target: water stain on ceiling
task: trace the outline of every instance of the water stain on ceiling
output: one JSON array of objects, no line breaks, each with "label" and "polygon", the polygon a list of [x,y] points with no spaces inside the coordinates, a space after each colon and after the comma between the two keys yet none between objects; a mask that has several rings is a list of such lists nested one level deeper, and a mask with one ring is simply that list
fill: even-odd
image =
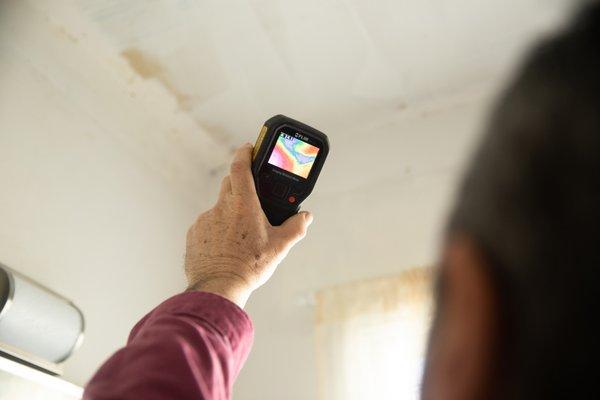
[{"label": "water stain on ceiling", "polygon": [[138,49],[134,48],[129,48],[122,51],[121,54],[129,64],[134,71],[144,79],[155,79],[160,82],[165,89],[173,96],[181,110],[187,112],[191,110],[191,96],[182,92],[168,79],[168,75],[158,59],[154,58],[150,55],[145,53]]}]

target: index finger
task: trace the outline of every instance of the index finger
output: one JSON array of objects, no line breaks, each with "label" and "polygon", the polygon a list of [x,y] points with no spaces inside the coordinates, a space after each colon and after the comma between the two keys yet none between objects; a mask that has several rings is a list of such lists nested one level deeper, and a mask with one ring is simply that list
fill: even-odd
[{"label": "index finger", "polygon": [[251,162],[253,145],[247,143],[236,150],[230,169],[231,188],[234,195],[254,194],[256,189],[255,188],[254,181],[251,170]]}]

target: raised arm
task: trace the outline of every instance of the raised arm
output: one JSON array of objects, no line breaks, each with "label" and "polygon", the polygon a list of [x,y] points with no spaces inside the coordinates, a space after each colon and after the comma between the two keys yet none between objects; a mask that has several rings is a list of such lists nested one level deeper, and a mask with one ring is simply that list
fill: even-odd
[{"label": "raised arm", "polygon": [[260,207],[250,169],[252,146],[246,145],[237,150],[229,175],[223,180],[217,204],[198,218],[188,231],[185,270],[189,286],[187,292],[172,297],[145,316],[133,329],[127,345],[112,356],[96,373],[86,387],[83,399],[92,400],[117,399],[121,400],[136,399],[161,400],[166,399],[223,400],[231,398],[231,388],[250,350],[253,332],[251,321],[242,309],[251,293],[267,281],[293,245],[303,238],[313,217],[304,211],[288,220],[277,228],[270,225]]}]

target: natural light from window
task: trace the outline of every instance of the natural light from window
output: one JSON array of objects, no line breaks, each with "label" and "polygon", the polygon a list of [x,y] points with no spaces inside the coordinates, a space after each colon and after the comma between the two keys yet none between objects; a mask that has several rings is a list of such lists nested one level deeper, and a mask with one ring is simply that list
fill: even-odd
[{"label": "natural light from window", "polygon": [[317,297],[317,316],[316,333],[319,382],[319,398],[331,400],[362,400],[366,399],[389,400],[393,399],[414,400],[418,399],[424,359],[430,312],[429,271],[424,269],[415,269],[398,276],[354,283],[321,291]]}]

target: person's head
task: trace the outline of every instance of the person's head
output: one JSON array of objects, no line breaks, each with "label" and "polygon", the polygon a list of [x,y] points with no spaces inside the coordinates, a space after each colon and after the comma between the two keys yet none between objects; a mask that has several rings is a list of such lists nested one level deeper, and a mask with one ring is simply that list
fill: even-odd
[{"label": "person's head", "polygon": [[502,97],[491,119],[488,130],[458,193],[455,207],[449,222],[438,282],[436,315],[432,329],[422,395],[424,399],[507,399],[592,398],[595,392],[596,358],[600,331],[595,320],[600,313],[596,308],[600,277],[600,3],[596,2],[587,6],[567,29],[536,47]]}]

